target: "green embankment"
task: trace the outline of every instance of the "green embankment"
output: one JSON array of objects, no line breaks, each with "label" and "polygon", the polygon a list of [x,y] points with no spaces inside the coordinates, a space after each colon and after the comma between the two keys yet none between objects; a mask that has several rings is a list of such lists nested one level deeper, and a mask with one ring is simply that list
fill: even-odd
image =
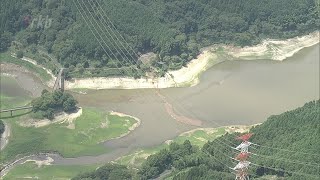
[{"label": "green embankment", "polygon": [[22,66],[24,67],[31,72],[35,73],[37,75],[45,82],[49,81],[51,78],[50,74],[49,74],[43,69],[39,67],[38,67],[31,63],[11,56],[9,51],[2,53],[0,53],[0,63],[10,63]]}]

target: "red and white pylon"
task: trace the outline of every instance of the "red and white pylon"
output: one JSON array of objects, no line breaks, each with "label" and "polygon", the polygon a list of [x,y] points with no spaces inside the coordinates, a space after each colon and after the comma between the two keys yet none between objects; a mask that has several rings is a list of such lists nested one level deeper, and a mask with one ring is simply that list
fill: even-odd
[{"label": "red and white pylon", "polygon": [[234,168],[231,168],[236,172],[236,176],[235,180],[249,180],[248,170],[249,168],[250,162],[248,161],[249,155],[249,146],[252,144],[249,140],[253,134],[251,133],[237,137],[236,139],[241,140],[242,140],[242,143],[234,149],[235,149],[241,152],[239,154],[234,158],[233,159],[239,162],[238,163]]}]

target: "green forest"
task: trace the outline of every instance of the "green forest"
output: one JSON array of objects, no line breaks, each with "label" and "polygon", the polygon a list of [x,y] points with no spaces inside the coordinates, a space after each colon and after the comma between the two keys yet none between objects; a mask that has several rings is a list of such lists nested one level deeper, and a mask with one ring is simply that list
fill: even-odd
[{"label": "green forest", "polygon": [[[320,126],[319,122],[320,108],[320,100],[307,103],[302,107],[277,115],[270,116],[264,123],[251,129],[250,132],[254,134],[250,141],[261,146],[250,146],[249,151],[257,155],[250,155],[249,161],[253,163],[250,168],[249,172],[251,179],[258,179],[267,175],[271,175],[288,180],[315,180],[319,178],[320,169],[319,164],[320,160],[319,153],[320,143],[318,138],[320,137]],[[123,177],[120,179],[141,179],[143,180],[156,178],[166,171],[171,171],[170,178],[174,180],[198,179],[209,180],[215,179],[218,180],[231,180],[235,177],[231,172],[230,167],[234,167],[236,163],[229,157],[235,157],[238,152],[230,147],[241,143],[234,138],[240,134],[227,134],[212,141],[207,142],[203,147],[198,147],[193,145],[187,140],[183,144],[171,143],[169,148],[161,150],[160,152],[150,156],[147,159],[137,171],[115,164],[109,164],[89,173],[79,175],[72,180],[87,180],[118,179],[114,177]]]},{"label": "green forest", "polygon": [[[256,44],[265,38],[288,38],[309,33],[319,29],[320,25],[318,0],[194,0],[98,0],[94,1],[74,0],[2,0],[0,10],[0,51],[24,51],[26,56],[32,57],[39,63],[57,73],[59,67],[68,68],[69,77],[117,76],[122,75],[137,77],[143,76],[145,71],[151,71],[158,75],[164,75],[167,70],[179,69],[192,59],[198,55],[201,48],[215,44],[232,44],[242,46]],[[144,61],[138,59],[142,55],[151,52],[157,54]]]}]

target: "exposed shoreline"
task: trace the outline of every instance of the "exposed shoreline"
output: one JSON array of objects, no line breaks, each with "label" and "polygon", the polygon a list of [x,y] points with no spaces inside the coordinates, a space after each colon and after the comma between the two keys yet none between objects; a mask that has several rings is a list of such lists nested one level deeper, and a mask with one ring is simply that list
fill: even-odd
[{"label": "exposed shoreline", "polygon": [[[41,77],[39,77],[43,83],[49,86],[53,86],[55,82],[56,76],[55,78],[54,74],[51,72],[52,71],[40,65],[34,60],[30,58],[26,57],[22,57],[21,60],[28,62],[39,68],[43,69],[51,78],[48,82],[43,81]],[[12,57],[17,58],[16,55],[17,54],[11,54]]]},{"label": "exposed shoreline", "polygon": [[199,83],[199,79],[198,77],[203,71],[207,70],[211,66],[210,62],[217,60],[217,55],[210,53],[210,49],[203,51],[198,57],[197,59],[191,61],[187,66],[180,69],[181,70],[167,72],[164,77],[156,78],[146,78],[136,79],[128,77],[117,77],[109,78],[105,77],[89,78],[78,78],[71,81],[66,81],[65,83],[66,89],[75,89],[79,88],[90,89],[132,89],[155,88],[162,88],[179,87],[187,85],[193,86]]},{"label": "exposed shoreline", "polygon": [[[302,49],[308,47],[318,44],[320,40],[319,31],[317,31],[307,35],[291,38],[286,40],[266,39],[259,44],[254,46],[248,46],[243,48],[229,45],[214,45],[203,49],[201,53],[197,58],[190,61],[187,66],[177,70],[167,72],[164,77],[156,78],[147,78],[136,79],[129,77],[110,77],[82,78],[75,78],[69,81],[65,81],[65,89],[69,90],[76,89],[135,89],[158,88],[187,87],[196,85],[200,82],[199,77],[206,70],[218,63],[223,62],[223,58],[220,57],[221,55],[233,60],[250,60],[267,59],[281,61],[293,55]],[[25,57],[21,59],[28,62],[38,67],[43,69],[53,78],[44,84],[48,86],[53,86],[56,77],[47,69],[38,64],[30,58]]]},{"label": "exposed shoreline", "polygon": [[78,88],[91,89],[128,89],[151,88],[165,88],[189,86],[194,86],[198,84],[201,73],[223,60],[219,60],[219,54],[218,49],[222,49],[224,54],[233,59],[249,60],[258,59],[268,59],[281,61],[292,56],[303,48],[309,47],[319,43],[319,31],[317,31],[306,35],[288,39],[287,40],[265,39],[262,43],[255,46],[241,47],[221,45],[216,45],[205,48],[198,57],[190,62],[187,66],[175,71],[171,71],[166,74],[165,77],[157,78],[148,78],[136,79],[127,77],[107,78],[103,77],[91,78],[78,78],[71,81],[65,81],[66,89],[74,89]]},{"label": "exposed shoreline", "polygon": [[83,109],[80,107],[78,107],[77,110],[71,113],[61,112],[55,115],[54,119],[53,120],[45,119],[33,119],[31,118],[23,121],[19,121],[18,124],[23,127],[30,127],[39,128],[47,126],[53,124],[61,124],[65,123],[69,125],[66,126],[66,128],[71,129],[75,129],[75,120],[82,115]]},{"label": "exposed shoreline", "polygon": [[235,58],[239,58],[244,60],[261,59],[268,59],[282,61],[292,56],[299,51],[304,48],[312,46],[317,44],[320,42],[319,31],[317,31],[304,36],[300,36],[284,40],[268,39],[264,40],[259,44],[255,46],[249,47],[242,47],[244,48],[235,47],[227,48],[227,54]]}]

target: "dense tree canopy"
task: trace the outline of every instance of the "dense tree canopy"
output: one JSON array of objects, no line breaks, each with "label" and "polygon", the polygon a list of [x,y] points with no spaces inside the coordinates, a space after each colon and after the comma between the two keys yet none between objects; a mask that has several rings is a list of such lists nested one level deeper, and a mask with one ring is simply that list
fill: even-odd
[{"label": "dense tree canopy", "polygon": [[32,111],[38,115],[35,117],[53,119],[54,117],[54,113],[59,111],[70,112],[76,110],[76,106],[77,102],[73,97],[71,94],[66,93],[59,91],[49,92],[45,89],[42,93],[41,97],[39,97],[35,99],[31,103],[33,107]]},{"label": "dense tree canopy", "polygon": [[[251,178],[258,178],[267,175],[273,175],[290,180],[313,180],[318,179],[320,170],[318,164],[320,161],[319,152],[320,144],[319,140],[320,134],[319,114],[320,110],[320,100],[307,103],[304,106],[291,111],[269,117],[267,121],[251,130],[254,134],[251,141],[257,144],[265,146],[261,147],[250,148],[250,151],[260,156],[251,155],[249,160],[258,166],[252,165],[249,171]],[[233,162],[230,157],[234,157],[238,152],[229,147],[240,143],[234,138],[239,134],[228,134],[207,143],[201,148],[191,145],[188,140],[181,144],[174,143],[170,144],[169,148],[161,150],[159,153],[149,156],[139,169],[138,173],[131,175],[137,179],[152,179],[157,177],[166,170],[172,170],[171,177],[175,180],[199,179],[206,180],[210,180],[214,179],[221,180],[228,180],[234,179],[234,175],[230,173],[229,167],[234,167],[236,162]],[[93,177],[100,174],[96,171],[87,176],[78,176],[81,177]]]},{"label": "dense tree canopy", "polygon": [[[88,1],[80,0],[65,1],[61,0],[3,0],[1,8],[0,51],[6,50],[13,39],[19,47],[33,53],[43,55],[42,59],[38,58],[42,63],[55,60],[63,66],[70,69],[71,75],[76,76],[82,74],[89,76],[110,76],[123,74],[133,76],[143,75],[142,70],[150,70],[150,64],[142,65],[135,56],[149,52],[154,52],[158,55],[151,60],[151,65],[156,68],[161,76],[166,70],[180,68],[197,55],[200,48],[217,43],[232,44],[243,46],[257,43],[264,38],[287,38],[315,31],[320,28],[319,11],[316,0],[197,0],[107,0]],[[52,54],[56,58],[49,58],[43,54]],[[95,36],[104,40],[97,41]],[[55,71],[54,65],[50,68]],[[115,27],[120,33],[115,32]],[[95,32],[94,36],[91,31]]]},{"label": "dense tree canopy", "polygon": [[131,172],[124,166],[115,164],[108,164],[99,168],[94,172],[82,174],[77,176],[77,177],[72,178],[72,180],[128,180],[132,178]]}]

